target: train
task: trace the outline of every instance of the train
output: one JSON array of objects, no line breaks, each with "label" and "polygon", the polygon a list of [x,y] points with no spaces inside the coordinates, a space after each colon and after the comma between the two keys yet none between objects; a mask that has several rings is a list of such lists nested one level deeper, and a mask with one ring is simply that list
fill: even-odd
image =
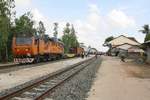
[{"label": "train", "polygon": [[[51,38],[47,35],[43,35],[45,36],[15,36],[13,37],[12,46],[12,51],[15,63],[38,63],[42,61],[46,61],[58,59],[62,59],[64,58],[66,54],[64,52],[64,44],[59,39],[55,38]],[[80,47],[75,47],[71,48],[71,53],[75,54],[73,55],[76,56],[80,56],[84,51],[84,49]]]},{"label": "train", "polygon": [[75,57],[73,56],[79,57],[83,55],[85,53],[84,48],[80,47],[72,47],[69,49],[69,53],[66,55],[69,57]]}]

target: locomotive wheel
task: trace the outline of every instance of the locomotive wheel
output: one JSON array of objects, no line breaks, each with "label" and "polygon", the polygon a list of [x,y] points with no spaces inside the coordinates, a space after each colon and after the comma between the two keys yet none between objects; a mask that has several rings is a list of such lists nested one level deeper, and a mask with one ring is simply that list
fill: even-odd
[{"label": "locomotive wheel", "polygon": [[59,60],[59,55],[57,55],[56,58],[56,60]]},{"label": "locomotive wheel", "polygon": [[43,58],[44,63],[45,62],[49,61],[49,56],[47,55],[46,54]]}]

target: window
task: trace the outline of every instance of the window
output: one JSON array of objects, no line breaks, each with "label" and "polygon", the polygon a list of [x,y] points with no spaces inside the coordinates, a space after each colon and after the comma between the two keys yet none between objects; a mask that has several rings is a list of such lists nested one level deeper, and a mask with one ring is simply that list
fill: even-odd
[{"label": "window", "polygon": [[28,45],[32,44],[32,38],[26,37],[17,37],[16,40],[16,45]]},{"label": "window", "polygon": [[39,44],[38,43],[38,39],[35,39],[35,45]]}]

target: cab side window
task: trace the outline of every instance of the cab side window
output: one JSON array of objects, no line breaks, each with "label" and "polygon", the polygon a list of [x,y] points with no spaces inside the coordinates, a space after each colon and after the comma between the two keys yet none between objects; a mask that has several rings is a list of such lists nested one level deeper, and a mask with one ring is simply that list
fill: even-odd
[{"label": "cab side window", "polygon": [[35,43],[33,44],[37,45],[38,43],[38,39],[35,39]]}]

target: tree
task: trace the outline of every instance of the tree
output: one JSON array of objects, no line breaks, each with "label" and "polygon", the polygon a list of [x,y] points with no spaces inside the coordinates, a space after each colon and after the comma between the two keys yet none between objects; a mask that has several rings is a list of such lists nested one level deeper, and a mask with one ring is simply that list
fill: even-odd
[{"label": "tree", "polygon": [[34,21],[32,19],[32,14],[29,12],[26,13],[19,18],[16,18],[15,21],[15,25],[12,29],[13,33],[18,36],[26,35],[27,36],[34,36],[35,35],[37,30],[33,27],[34,25]]},{"label": "tree", "polygon": [[112,46],[109,42],[113,40],[114,38],[115,37],[111,36],[105,39],[105,43],[102,45],[106,47],[106,45],[109,49],[107,53],[110,55],[111,55]]},{"label": "tree", "polygon": [[76,32],[73,25],[72,26],[72,27],[70,31],[70,40],[71,38],[70,42],[72,43],[70,43],[72,47],[78,47],[79,46],[79,42],[78,42],[75,32],[76,34]]},{"label": "tree", "polygon": [[143,28],[144,29],[139,31],[142,32],[143,34],[147,34],[146,35],[144,42],[148,41],[149,39],[150,41],[150,30],[149,25],[145,24],[143,27]]},{"label": "tree", "polygon": [[144,34],[149,34],[150,32],[149,26],[150,25],[146,24],[143,26],[143,30],[139,30]]},{"label": "tree", "polygon": [[54,32],[53,34],[55,38],[57,38],[58,32],[58,23],[56,21],[54,24],[54,30],[53,28]]},{"label": "tree", "polygon": [[41,20],[39,23],[39,25],[38,29],[37,29],[40,36],[42,37],[45,33],[46,29],[45,30],[44,24]]},{"label": "tree", "polygon": [[64,34],[69,34],[70,32],[70,25],[71,24],[67,23],[65,28],[64,29]]},{"label": "tree", "polygon": [[79,45],[79,43],[75,34],[76,32],[73,25],[72,26],[70,30],[70,25],[71,24],[67,23],[65,28],[64,29],[63,33],[64,33],[62,37],[62,40],[65,46],[65,52],[68,52],[71,47],[78,47]]},{"label": "tree", "polygon": [[7,46],[8,42],[8,39],[11,27],[11,23],[13,15],[15,15],[15,11],[14,13],[13,8],[15,7],[14,0],[0,0],[0,59],[2,59],[5,63],[8,59],[8,44]]},{"label": "tree", "polygon": [[111,36],[105,39],[105,43],[107,43],[114,39],[114,38],[115,37]]},{"label": "tree", "polygon": [[63,33],[64,33],[62,37],[62,41],[64,44],[64,49],[65,53],[69,51],[69,37],[70,29],[70,25],[71,24],[67,23],[65,28],[64,29]]}]

